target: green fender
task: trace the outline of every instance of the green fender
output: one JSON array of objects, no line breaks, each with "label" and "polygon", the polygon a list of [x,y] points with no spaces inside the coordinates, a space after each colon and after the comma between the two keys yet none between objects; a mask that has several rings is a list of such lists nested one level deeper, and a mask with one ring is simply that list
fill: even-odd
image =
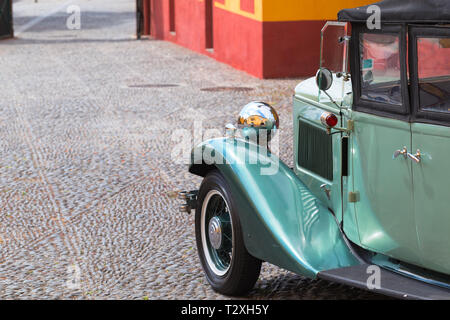
[{"label": "green fender", "polygon": [[213,168],[219,168],[232,189],[232,196],[241,221],[247,250],[253,256],[291,271],[315,279],[317,272],[361,264],[349,248],[332,213],[312,194],[291,169],[265,148],[239,139],[227,138],[220,138],[204,142],[192,151],[190,172],[203,177]]}]

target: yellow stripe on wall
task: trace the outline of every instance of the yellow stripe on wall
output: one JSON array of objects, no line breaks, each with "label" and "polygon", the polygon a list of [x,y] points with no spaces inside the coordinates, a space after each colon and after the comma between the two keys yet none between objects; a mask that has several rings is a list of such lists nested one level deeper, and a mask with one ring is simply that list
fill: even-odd
[{"label": "yellow stripe on wall", "polygon": [[263,21],[263,1],[265,0],[254,0],[255,2],[255,11],[253,14],[246,11],[241,10],[240,7],[240,0],[225,0],[224,4],[217,2],[215,2],[215,6],[217,7],[236,14],[255,20],[259,21]]},{"label": "yellow stripe on wall", "polygon": [[337,20],[337,14],[341,9],[357,7],[377,2],[373,0],[263,0],[263,21],[287,21],[310,20]]},{"label": "yellow stripe on wall", "polygon": [[230,12],[258,21],[290,21],[313,20],[337,20],[337,14],[341,9],[361,6],[377,2],[374,0],[255,0],[255,11],[253,14],[240,9],[240,0],[225,0],[224,4],[215,1],[215,6]]}]

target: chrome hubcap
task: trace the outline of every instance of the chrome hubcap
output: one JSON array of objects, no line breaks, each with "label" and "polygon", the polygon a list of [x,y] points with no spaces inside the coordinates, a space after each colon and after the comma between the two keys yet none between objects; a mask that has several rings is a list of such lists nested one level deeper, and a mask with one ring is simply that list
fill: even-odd
[{"label": "chrome hubcap", "polygon": [[221,248],[222,242],[222,227],[220,219],[218,217],[214,217],[210,220],[209,225],[209,240],[212,247],[217,250]]}]

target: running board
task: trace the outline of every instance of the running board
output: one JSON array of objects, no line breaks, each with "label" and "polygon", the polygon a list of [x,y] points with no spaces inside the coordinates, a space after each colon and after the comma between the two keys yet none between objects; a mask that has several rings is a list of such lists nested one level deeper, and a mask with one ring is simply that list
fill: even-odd
[{"label": "running board", "polygon": [[[372,280],[375,274],[372,269],[367,269],[373,265],[365,264],[348,267],[319,272],[318,276],[319,278],[334,282],[345,284],[350,286],[393,297],[402,299],[419,300],[450,300],[450,290],[413,279],[385,269],[378,267],[380,271],[380,280],[379,284],[380,288],[369,289],[367,284],[370,276]],[[370,280],[369,284],[374,284]]]}]

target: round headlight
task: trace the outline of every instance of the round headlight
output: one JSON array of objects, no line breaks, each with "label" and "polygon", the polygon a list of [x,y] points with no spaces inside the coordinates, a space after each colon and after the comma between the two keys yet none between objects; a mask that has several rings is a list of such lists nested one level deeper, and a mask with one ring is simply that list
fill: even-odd
[{"label": "round headlight", "polygon": [[253,136],[259,137],[262,130],[266,130],[267,136],[267,140],[268,142],[279,127],[279,117],[277,113],[273,107],[266,103],[262,102],[251,102],[244,107],[241,111],[239,115],[238,121],[238,125],[242,128],[242,133],[244,137],[248,137]]}]

